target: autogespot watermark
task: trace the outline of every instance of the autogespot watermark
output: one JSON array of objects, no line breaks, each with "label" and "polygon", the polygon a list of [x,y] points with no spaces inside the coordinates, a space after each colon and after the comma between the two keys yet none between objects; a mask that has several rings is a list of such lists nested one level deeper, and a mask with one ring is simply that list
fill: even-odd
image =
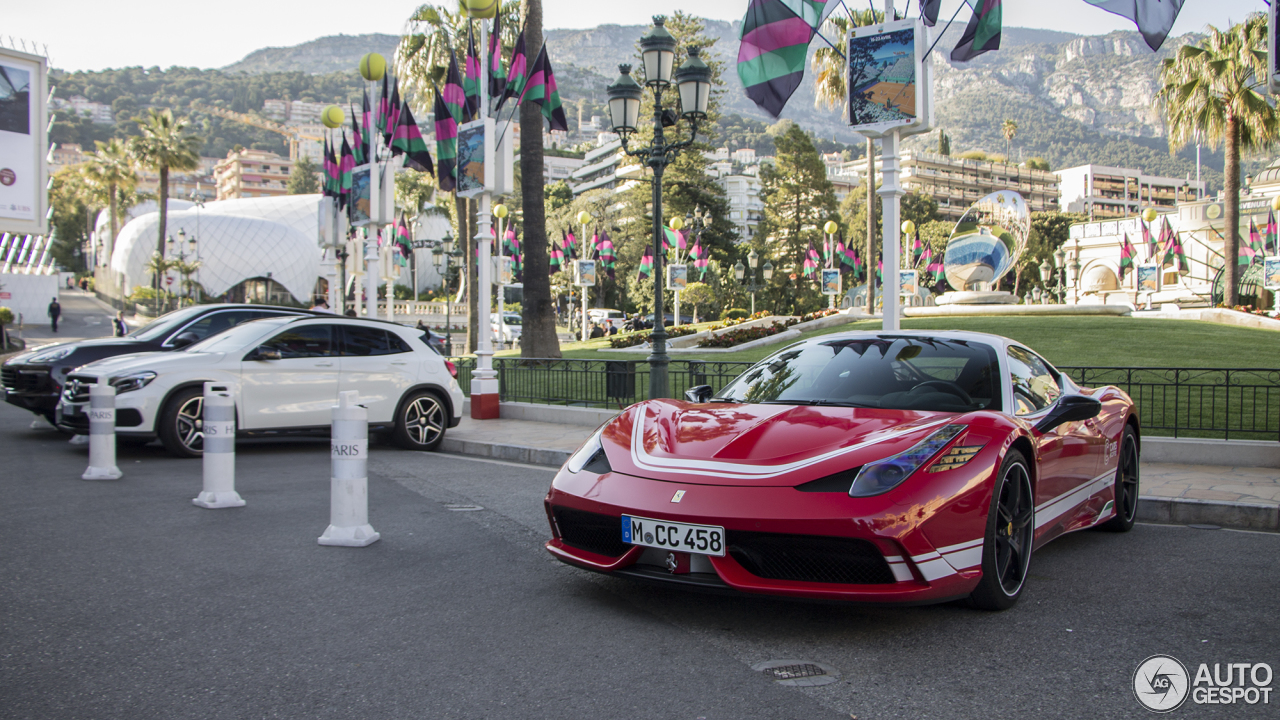
[{"label": "autogespot watermark", "polygon": [[1153,655],[1139,664],[1132,677],[1132,686],[1135,697],[1142,706],[1154,712],[1165,713],[1178,709],[1189,700],[1194,704],[1202,705],[1235,704],[1252,705],[1269,704],[1272,688],[1273,671],[1268,663],[1213,663],[1211,671],[1209,663],[1200,663],[1193,677],[1179,660],[1167,655]]}]

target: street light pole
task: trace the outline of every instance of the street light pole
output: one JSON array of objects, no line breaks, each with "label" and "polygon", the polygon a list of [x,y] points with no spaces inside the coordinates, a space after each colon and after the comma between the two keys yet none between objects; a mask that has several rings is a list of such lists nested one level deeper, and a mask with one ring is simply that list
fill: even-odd
[{"label": "street light pole", "polygon": [[[752,250],[748,256],[748,263],[750,267],[750,274],[748,287],[751,297],[751,315],[754,316],[756,311],[755,304],[757,290],[766,287],[773,274],[773,265],[766,260],[763,270],[764,283],[757,283],[756,273],[759,257],[756,251]],[[739,260],[734,267],[735,278],[740,284],[744,278],[746,269]]]},{"label": "street light pole", "polygon": [[697,136],[698,120],[705,119],[711,86],[711,70],[699,57],[699,48],[688,48],[688,58],[675,74],[683,117],[690,123],[689,140],[667,143],[663,130],[666,111],[662,103],[662,92],[672,84],[672,71],[677,41],[664,27],[665,16],[654,16],[654,26],[640,40],[646,85],[654,96],[653,139],[649,146],[633,150],[628,147],[627,136],[636,130],[643,89],[630,75],[631,65],[619,65],[620,75],[607,89],[612,130],[620,136],[623,149],[628,156],[641,158],[654,172],[653,187],[652,230],[654,251],[654,329],[651,335],[652,353],[648,358],[650,369],[649,398],[669,397],[667,339],[663,317],[663,261],[662,178],[666,167],[680,151],[692,145]]}]

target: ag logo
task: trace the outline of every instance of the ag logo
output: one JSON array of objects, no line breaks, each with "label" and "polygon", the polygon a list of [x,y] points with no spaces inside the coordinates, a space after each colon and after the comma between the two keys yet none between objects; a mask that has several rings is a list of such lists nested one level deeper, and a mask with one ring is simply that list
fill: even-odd
[{"label": "ag logo", "polygon": [[1189,685],[1189,675],[1184,665],[1175,658],[1165,655],[1154,655],[1143,661],[1136,669],[1132,679],[1133,691],[1139,703],[1151,711],[1159,713],[1169,712],[1178,708],[1184,703],[1188,695]]},{"label": "ag logo", "polygon": [[0,185],[11,186],[16,182],[16,174],[11,168],[0,169]]}]

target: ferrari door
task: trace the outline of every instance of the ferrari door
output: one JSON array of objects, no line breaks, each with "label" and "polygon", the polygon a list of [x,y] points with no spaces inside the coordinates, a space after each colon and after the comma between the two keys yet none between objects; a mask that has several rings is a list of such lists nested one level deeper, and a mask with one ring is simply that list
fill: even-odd
[{"label": "ferrari door", "polygon": [[[1056,535],[1062,531],[1088,497],[1085,486],[1093,479],[1097,465],[1097,447],[1090,441],[1088,421],[1065,423],[1044,433],[1034,433],[1039,462],[1036,474],[1036,514],[1037,534]],[[1015,414],[1034,424],[1049,411],[1062,393],[1061,387],[1047,363],[1028,349],[1009,345],[1007,356]]]},{"label": "ferrari door", "polygon": [[333,349],[334,326],[330,324],[293,324],[263,343],[258,347],[280,352],[280,360],[245,360],[241,362],[242,394],[244,409],[243,426],[246,430],[327,426],[331,424],[333,406],[337,403],[338,394],[339,359]]},{"label": "ferrari door", "polygon": [[359,403],[368,408],[370,422],[380,423],[391,422],[399,399],[415,382],[419,362],[406,342],[396,334],[380,328],[347,324],[338,329],[342,339],[341,346],[339,391],[358,391]]}]

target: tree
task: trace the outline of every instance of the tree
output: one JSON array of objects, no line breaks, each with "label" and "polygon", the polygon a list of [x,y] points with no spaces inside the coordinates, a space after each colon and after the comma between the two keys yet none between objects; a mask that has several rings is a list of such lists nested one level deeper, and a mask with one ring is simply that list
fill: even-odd
[{"label": "tree", "polygon": [[1047,211],[1031,213],[1031,228],[1026,247],[1015,270],[1014,289],[1015,294],[1019,293],[1023,274],[1028,277],[1030,286],[1043,286],[1039,274],[1039,266],[1047,261],[1050,265],[1054,264],[1053,253],[1068,241],[1071,225],[1089,221],[1087,214]]},{"label": "tree", "polygon": [[562,180],[550,185],[545,188],[545,195],[546,209],[551,212],[556,212],[565,207],[569,206],[573,201],[573,194],[571,189],[566,182]]},{"label": "tree", "polygon": [[135,161],[126,143],[115,137],[105,143],[97,142],[97,152],[89,154],[89,159],[84,170],[84,176],[88,182],[98,190],[100,195],[104,195],[109,213],[110,237],[108,242],[104,244],[103,253],[109,259],[119,229],[121,213],[129,208],[121,208],[120,195],[130,193],[136,188],[137,178]]},{"label": "tree", "polygon": [[1253,14],[1244,22],[1224,32],[1210,26],[1207,37],[1197,44],[1182,45],[1173,57],[1161,61],[1161,87],[1156,98],[1165,111],[1171,152],[1176,152],[1197,137],[1213,147],[1225,145],[1224,166],[1226,203],[1224,236],[1224,306],[1231,307],[1238,303],[1239,269],[1237,263],[1239,244],[1240,154],[1262,152],[1276,141],[1279,124],[1276,110],[1263,94],[1270,76],[1267,66],[1267,20],[1262,14]]},{"label": "tree", "polygon": [[703,282],[690,282],[681,294],[682,302],[692,308],[693,322],[697,324],[700,310],[705,317],[706,312],[715,301],[715,295],[711,287]]},{"label": "tree", "polygon": [[1006,158],[1011,155],[1011,142],[1016,135],[1018,130],[1018,126],[1015,120],[1009,119],[1005,119],[1001,126],[1001,132],[1006,142]]},{"label": "tree", "polygon": [[318,175],[320,168],[310,157],[303,155],[293,164],[287,184],[287,194],[291,195],[312,194],[319,192],[319,186]]},{"label": "tree", "polygon": [[51,250],[56,262],[64,267],[79,270],[79,249],[90,237],[95,204],[100,207],[96,202],[95,193],[84,173],[85,166],[70,166],[59,169],[52,177],[49,192],[49,199],[52,215],[50,219],[53,241]]},{"label": "tree", "polygon": [[826,174],[826,167],[806,132],[794,123],[788,122],[785,130],[774,140],[777,150],[776,163],[763,165],[760,175],[764,205],[764,215],[759,234],[774,242],[772,250],[785,268],[789,264],[798,270],[802,267],[810,242],[817,248],[822,240],[822,227],[827,220],[838,219],[834,190]]},{"label": "tree", "polygon": [[1041,157],[1034,157],[1027,160],[1026,164],[1029,169],[1036,170],[1041,170],[1047,172],[1051,171],[1051,167],[1049,161]]},{"label": "tree", "polygon": [[[160,111],[150,108],[146,117],[134,118],[142,135],[130,140],[130,149],[139,164],[157,171],[159,178],[158,196],[159,214],[157,245],[157,253],[163,257],[167,230],[167,202],[169,194],[169,174],[171,170],[183,171],[196,169],[199,165],[198,151],[202,143],[199,137],[187,132],[188,122],[184,119],[175,119],[171,109]],[[161,290],[161,276],[157,272],[152,279],[158,296]]]},{"label": "tree", "polygon": [[[521,140],[520,169],[524,227],[523,250],[525,255],[522,321],[521,356],[527,358],[560,358],[561,354],[555,328],[555,312],[548,273],[548,249],[545,213],[543,143],[544,120],[539,106],[531,102],[523,102],[519,109]],[[542,0],[522,0],[521,5],[524,20],[526,48],[531,59],[543,43],[543,22]]]},{"label": "tree", "polygon": [[937,150],[938,154],[945,156],[950,156],[951,152],[951,137],[944,131],[939,129],[938,145]]}]

